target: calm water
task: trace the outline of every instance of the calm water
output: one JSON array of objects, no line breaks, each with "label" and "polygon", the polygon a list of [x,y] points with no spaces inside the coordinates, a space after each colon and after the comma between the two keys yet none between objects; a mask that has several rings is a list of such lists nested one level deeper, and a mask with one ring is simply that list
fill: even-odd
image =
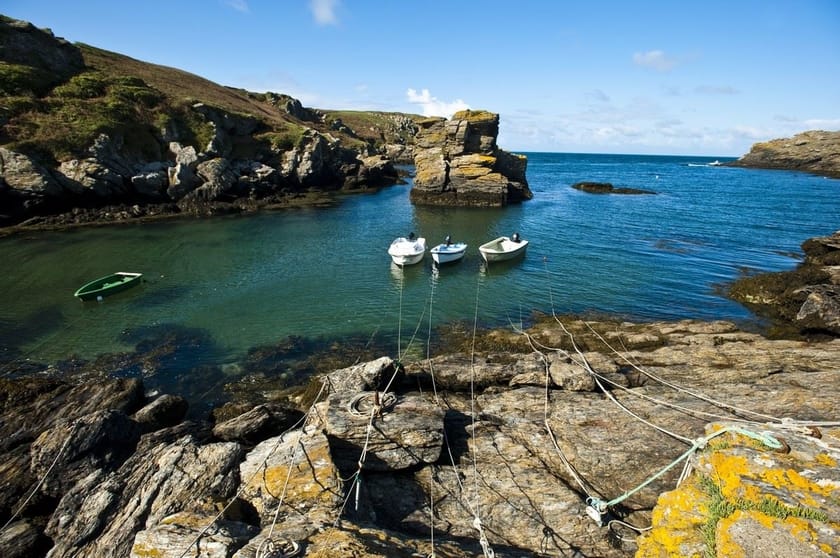
[{"label": "calm water", "polygon": [[[477,318],[484,325],[505,325],[525,319],[534,311],[605,312],[637,320],[684,318],[751,320],[749,311],[717,294],[716,287],[735,279],[743,269],[782,270],[796,266],[803,240],[840,229],[840,181],[805,174],[703,166],[711,158],[553,154],[529,154],[528,177],[534,200],[506,209],[416,208],[408,202],[410,184],[344,198],[333,208],[292,210],[251,216],[30,234],[0,240],[0,351],[50,363],[74,355],[88,359],[107,352],[127,351],[170,326],[201,332],[207,342],[193,347],[172,372],[185,375],[199,366],[237,365],[251,347],[273,344],[291,335],[304,337],[371,336],[404,350],[415,329],[424,340],[428,325]],[[470,245],[465,260],[435,272],[429,255],[422,264],[402,270],[392,265],[386,251],[391,239],[412,231],[426,237],[429,248],[449,235]],[[82,303],[72,296],[78,285],[116,270],[144,272],[146,284],[98,303]],[[484,269],[476,247],[484,241],[517,231],[531,242],[524,260]],[[655,190],[658,195],[591,195],[569,188],[580,180],[609,181],[615,185]]]}]

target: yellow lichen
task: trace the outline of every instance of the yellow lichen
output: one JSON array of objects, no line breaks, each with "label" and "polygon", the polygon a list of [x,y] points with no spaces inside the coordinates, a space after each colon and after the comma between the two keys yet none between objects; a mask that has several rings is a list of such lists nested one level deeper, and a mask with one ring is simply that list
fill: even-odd
[{"label": "yellow lichen", "polygon": [[693,483],[685,483],[677,489],[660,495],[652,517],[653,529],[638,540],[637,556],[641,557],[700,556],[700,552],[691,550],[702,548],[702,540],[699,534],[699,527],[704,523],[707,510],[704,501],[704,493]]},{"label": "yellow lichen", "polygon": [[737,497],[742,486],[742,477],[747,476],[750,470],[749,463],[746,457],[735,455],[729,455],[721,452],[717,452],[712,454],[709,458],[714,470],[713,477],[720,487],[723,496],[728,499]]},{"label": "yellow lichen", "polygon": [[829,455],[825,453],[821,453],[816,455],[816,461],[822,465],[829,467],[837,467],[837,461]]},{"label": "yellow lichen", "polygon": [[162,558],[164,555],[164,551],[158,548],[150,547],[142,543],[135,543],[132,548],[131,551],[132,556],[135,556],[139,558]]}]

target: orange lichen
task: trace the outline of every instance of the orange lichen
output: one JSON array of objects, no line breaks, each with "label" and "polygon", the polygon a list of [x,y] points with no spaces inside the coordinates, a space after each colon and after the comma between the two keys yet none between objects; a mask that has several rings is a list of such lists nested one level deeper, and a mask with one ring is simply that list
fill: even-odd
[{"label": "orange lichen", "polygon": [[819,464],[824,465],[830,467],[837,467],[837,461],[829,455],[825,453],[821,453],[816,455],[816,460]]}]

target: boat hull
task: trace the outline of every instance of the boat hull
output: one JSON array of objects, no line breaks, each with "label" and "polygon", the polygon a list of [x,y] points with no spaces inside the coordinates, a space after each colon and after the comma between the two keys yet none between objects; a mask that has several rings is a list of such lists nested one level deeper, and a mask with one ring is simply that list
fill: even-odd
[{"label": "boat hull", "polygon": [[94,280],[85,284],[77,290],[73,295],[84,301],[97,300],[128,289],[140,283],[142,273],[122,272],[118,272]]},{"label": "boat hull", "polygon": [[448,245],[446,244],[441,244],[431,249],[432,257],[435,263],[439,264],[452,263],[459,261],[464,257],[467,247],[466,243],[456,243]]},{"label": "boat hull", "polygon": [[423,259],[426,249],[426,243],[424,238],[419,238],[412,240],[402,237],[394,240],[388,250],[393,262],[400,266],[417,264]]},{"label": "boat hull", "polygon": [[480,246],[479,249],[483,259],[488,263],[509,260],[519,257],[525,254],[528,244],[527,240],[514,241],[507,237],[501,237]]}]

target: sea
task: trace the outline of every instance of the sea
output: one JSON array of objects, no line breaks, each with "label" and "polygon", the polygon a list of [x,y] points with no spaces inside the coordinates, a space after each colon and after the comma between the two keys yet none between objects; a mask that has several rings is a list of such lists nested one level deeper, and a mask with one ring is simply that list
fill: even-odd
[{"label": "sea", "polygon": [[[526,153],[533,200],[503,208],[416,207],[409,202],[410,181],[373,192],[341,196],[329,207],[287,209],[242,216],[176,220],[12,235],[0,239],[0,376],[68,370],[67,362],[120,362],[114,356],[152,350],[160,344],[180,344],[152,374],[136,364],[121,374],[142,376],[153,385],[177,384],[182,391],[200,391],[208,374],[235,381],[249,374],[247,363],[267,348],[291,344],[315,352],[347,338],[366,339],[394,359],[447,351],[447,338],[429,333],[445,326],[519,328],[545,313],[608,316],[630,321],[674,320],[683,318],[732,320],[747,327],[761,327],[760,320],[745,307],[725,297],[727,286],[743,274],[793,269],[802,259],[801,242],[840,229],[840,181],[812,174],[709,165],[722,157]],[[393,238],[413,233],[426,239],[430,248],[448,236],[469,246],[462,261],[436,269],[429,254],[420,264],[403,268],[393,265],[386,251]],[[143,284],[98,302],[81,302],[72,295],[83,283],[115,271],[143,272]],[[530,242],[525,257],[512,262],[486,266],[482,261],[477,246],[496,237],[516,233]],[[570,187],[578,181],[594,181],[655,192],[647,195],[589,194]]]}]

